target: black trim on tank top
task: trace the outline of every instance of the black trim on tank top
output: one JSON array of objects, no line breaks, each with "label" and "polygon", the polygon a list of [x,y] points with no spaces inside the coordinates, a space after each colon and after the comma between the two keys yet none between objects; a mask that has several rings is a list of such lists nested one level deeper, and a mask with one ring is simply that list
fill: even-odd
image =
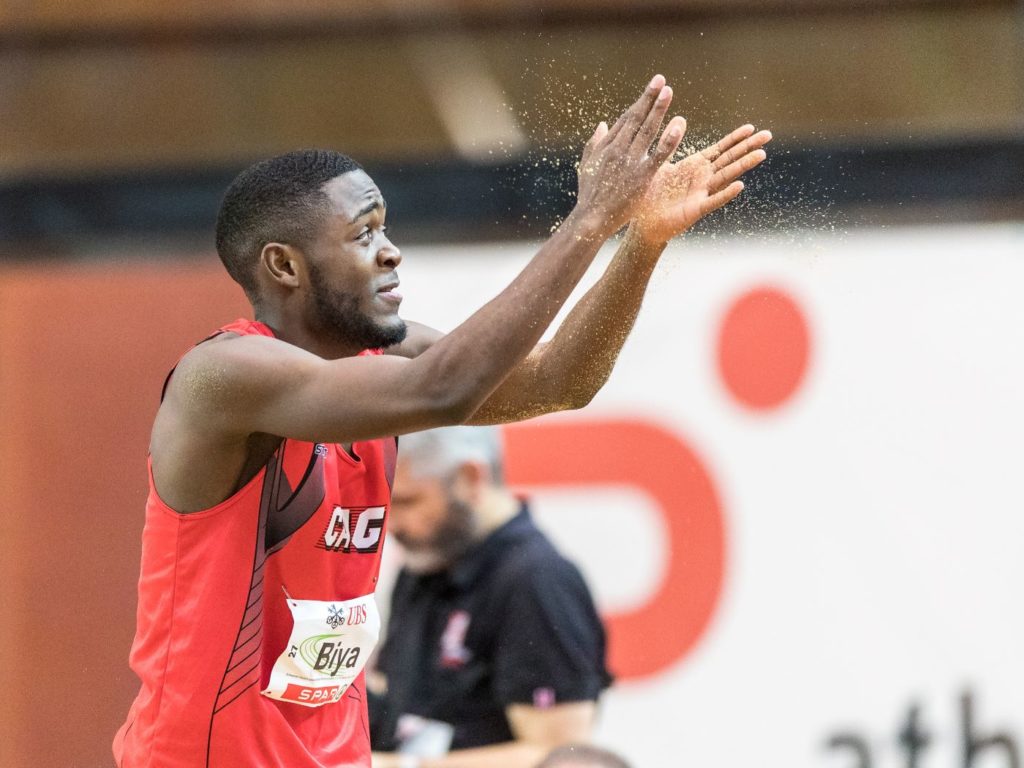
[{"label": "black trim on tank top", "polygon": [[[314,443],[314,447],[309,461],[301,479],[294,490],[289,497],[279,508],[283,509],[290,505],[303,488],[313,471],[317,463],[317,460],[323,458],[316,452],[316,447],[322,444]],[[284,458],[286,440],[282,440],[280,448],[281,458],[280,467],[279,471],[283,472]],[[287,488],[287,479],[285,482]]]},{"label": "black trim on tank top", "polygon": [[[214,715],[228,706],[244,694],[248,689],[260,682],[258,679],[249,683],[246,687],[241,690],[230,700],[214,711]],[[212,729],[211,734],[212,736]],[[209,744],[208,749],[209,751]]]},{"label": "black trim on tank top", "polygon": [[127,740],[128,735],[137,720],[137,716],[133,717],[131,721],[125,730],[124,735],[122,738],[122,753],[117,768],[123,768],[124,754],[124,744]]},{"label": "black trim on tank top", "polygon": [[[311,455],[302,477],[294,491],[290,488],[284,466],[284,456],[288,442],[284,441],[278,455],[275,477],[268,506],[268,513],[264,536],[265,554],[270,555],[278,550],[315,515],[326,496],[323,456],[317,451],[318,444],[313,444]],[[278,500],[282,494],[282,488],[290,492],[286,501],[281,505]]]},{"label": "black trim on tank top", "polygon": [[[246,616],[251,605],[253,593],[258,587],[261,595],[263,577],[261,572],[266,562],[266,553],[264,544],[270,499],[272,495],[278,457],[276,452],[267,463],[260,500],[258,521],[254,535],[254,546],[249,588],[245,597],[245,606],[242,610],[235,645],[226,663],[218,693],[214,698],[209,721],[205,768],[210,768],[212,745],[212,734],[216,715],[239,698],[254,685],[260,682],[259,676],[251,683],[243,688],[231,699],[220,706],[220,696],[230,670],[238,664],[231,664],[240,646],[237,643],[243,632],[253,621],[246,622]],[[260,651],[256,666],[258,668],[262,660],[262,607],[259,626],[245,643],[257,638],[257,647]],[[238,679],[244,679],[244,675]]]}]

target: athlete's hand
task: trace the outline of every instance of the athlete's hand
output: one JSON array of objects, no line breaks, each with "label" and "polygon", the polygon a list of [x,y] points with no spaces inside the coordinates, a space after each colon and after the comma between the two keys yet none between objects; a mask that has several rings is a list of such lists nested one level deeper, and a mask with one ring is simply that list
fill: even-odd
[{"label": "athlete's hand", "polygon": [[[684,232],[700,219],[734,199],[744,189],[739,177],[761,163],[767,157],[763,147],[772,139],[771,133],[766,130],[756,132],[753,125],[744,125],[728,134],[712,146],[688,156],[677,162],[665,161],[657,171],[631,227],[646,242],[661,244]],[[669,124],[666,133],[676,128],[685,131],[685,119],[676,117]]]},{"label": "athlete's hand", "polygon": [[600,123],[583,151],[578,172],[579,185],[577,211],[593,220],[610,235],[627,223],[636,214],[656,172],[676,150],[684,132],[677,123],[666,130],[652,154],[650,149],[672,100],[672,90],[661,75],[655,75],[639,99],[623,113],[610,129],[604,122]]}]

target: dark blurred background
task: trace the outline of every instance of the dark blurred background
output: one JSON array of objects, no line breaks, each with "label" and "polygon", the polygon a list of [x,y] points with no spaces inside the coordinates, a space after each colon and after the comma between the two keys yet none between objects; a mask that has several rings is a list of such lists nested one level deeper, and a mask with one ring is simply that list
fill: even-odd
[{"label": "dark blurred background", "polygon": [[656,70],[677,87],[674,108],[690,119],[692,142],[748,121],[771,128],[777,138],[767,172],[755,179],[748,201],[762,212],[746,224],[765,227],[1019,217],[1024,209],[1020,180],[1024,159],[1024,4],[1012,1],[867,0],[558,0],[543,3],[500,0],[389,0],[377,3],[275,0],[161,3],[154,0],[9,0],[0,7],[0,251],[5,257],[70,256],[115,250],[156,254],[183,246],[209,248],[218,198],[233,174],[252,160],[301,146],[341,148],[361,161],[381,183],[402,241],[534,237],[571,204],[572,162],[596,121],[616,115]]}]

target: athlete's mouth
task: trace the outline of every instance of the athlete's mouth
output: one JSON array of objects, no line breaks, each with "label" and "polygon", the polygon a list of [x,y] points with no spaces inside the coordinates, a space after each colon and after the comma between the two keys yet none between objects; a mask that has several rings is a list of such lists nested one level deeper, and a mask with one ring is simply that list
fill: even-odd
[{"label": "athlete's mouth", "polygon": [[400,303],[402,300],[402,294],[397,291],[400,282],[396,280],[379,287],[376,291],[377,295],[387,301],[395,303]]}]

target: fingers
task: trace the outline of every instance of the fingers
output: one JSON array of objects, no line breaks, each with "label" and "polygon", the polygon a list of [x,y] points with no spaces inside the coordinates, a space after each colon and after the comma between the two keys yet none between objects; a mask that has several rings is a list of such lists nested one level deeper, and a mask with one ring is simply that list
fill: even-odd
[{"label": "fingers", "polygon": [[679,116],[675,116],[669,122],[662,134],[657,147],[652,157],[652,163],[655,168],[659,167],[676,152],[686,132],[686,120]]},{"label": "fingers", "polygon": [[708,189],[717,190],[732,182],[764,161],[767,155],[763,149],[757,149],[741,157],[718,171],[712,176]]},{"label": "fingers", "polygon": [[772,138],[770,131],[763,130],[743,140],[731,147],[714,160],[712,166],[716,170],[721,169],[731,164],[745,155],[766,145]]},{"label": "fingers", "polygon": [[631,141],[635,134],[637,129],[650,112],[665,85],[665,78],[659,74],[654,76],[643,93],[637,101],[623,113],[609,131],[606,137],[609,142],[613,141],[623,132]]},{"label": "fingers", "polygon": [[671,103],[673,92],[671,88],[667,85],[660,90],[653,107],[648,114],[636,134],[633,140],[643,153],[647,153],[656,136]]},{"label": "fingers", "polygon": [[732,200],[740,194],[744,188],[743,182],[739,181],[734,181],[725,188],[710,196],[705,200],[701,207],[701,216],[703,217],[720,208]]},{"label": "fingers", "polygon": [[724,137],[715,144],[702,151],[702,154],[710,161],[715,161],[719,157],[741,141],[752,135],[755,129],[753,125],[747,124],[736,129]]},{"label": "fingers", "polygon": [[596,128],[594,133],[585,145],[581,156],[580,163],[581,167],[586,166],[590,156],[596,146],[608,133],[608,125],[602,120]]}]

